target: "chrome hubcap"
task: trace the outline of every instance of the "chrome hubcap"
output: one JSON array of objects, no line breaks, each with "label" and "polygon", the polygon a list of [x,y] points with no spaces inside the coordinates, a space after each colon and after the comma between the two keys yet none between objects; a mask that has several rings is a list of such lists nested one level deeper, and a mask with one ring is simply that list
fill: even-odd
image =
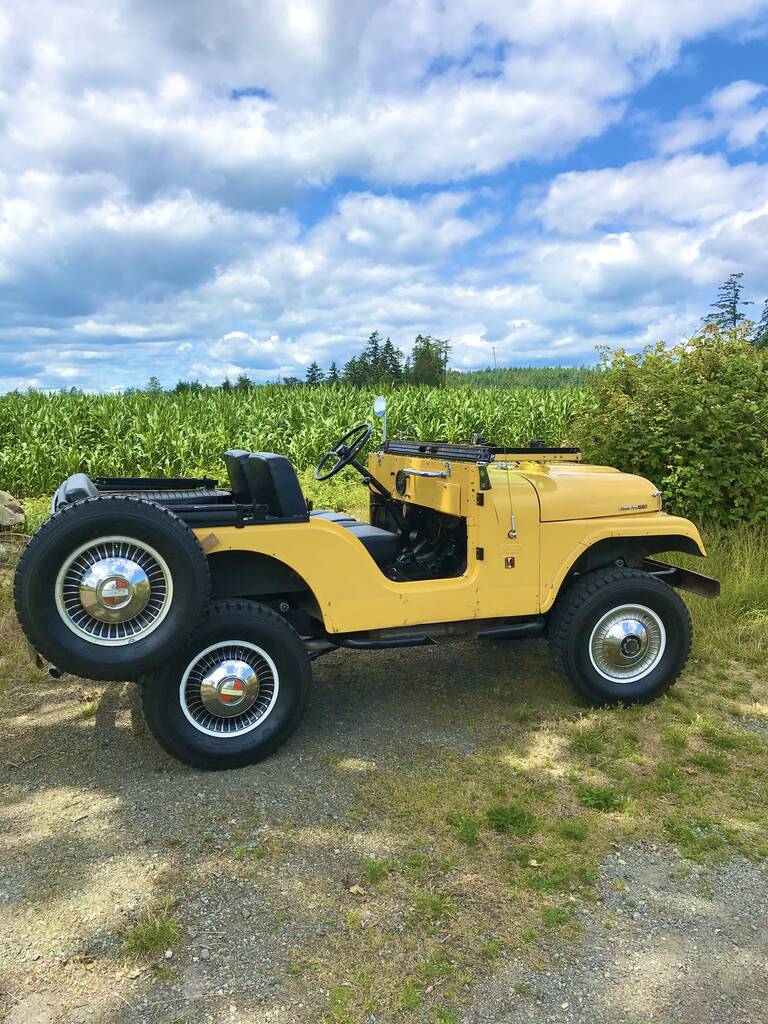
[{"label": "chrome hubcap", "polygon": [[214,737],[230,737],[245,734],[260,725],[273,710],[279,690],[279,678],[275,664],[267,653],[257,646],[244,641],[222,641],[205,649],[190,662],[183,675],[179,691],[182,710],[188,721],[199,731]]},{"label": "chrome hubcap", "polygon": [[144,544],[127,537],[108,537],[82,545],[63,565],[56,582],[56,603],[60,616],[71,631],[96,644],[111,646],[130,644],[146,636],[160,625],[169,609],[173,590],[170,573],[164,560],[155,550]]},{"label": "chrome hubcap", "polygon": [[589,649],[591,661],[595,669],[605,678],[615,682],[634,682],[649,674],[657,665],[666,648],[666,633],[660,617],[650,608],[640,605],[625,605],[613,609],[602,616],[592,632]]},{"label": "chrome hubcap", "polygon": [[107,622],[124,622],[136,616],[146,607],[151,595],[151,586],[149,577],[143,567],[131,559],[110,557],[98,560],[90,566],[80,581],[79,596],[83,608],[96,619]]}]

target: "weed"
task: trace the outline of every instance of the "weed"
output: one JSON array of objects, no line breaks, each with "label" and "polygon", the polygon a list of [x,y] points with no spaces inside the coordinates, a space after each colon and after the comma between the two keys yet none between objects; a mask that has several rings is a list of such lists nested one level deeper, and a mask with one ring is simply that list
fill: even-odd
[{"label": "weed", "polygon": [[620,810],[626,804],[626,798],[611,787],[580,782],[576,786],[576,792],[580,803],[585,807],[602,812],[608,813]]},{"label": "weed", "polygon": [[486,960],[493,961],[497,960],[501,956],[502,950],[502,944],[499,940],[490,940],[483,945],[481,951],[483,956]]},{"label": "weed", "polygon": [[503,805],[499,804],[490,808],[487,814],[487,819],[491,828],[502,834],[522,836],[528,835],[535,831],[537,824],[535,816],[530,812],[515,805]]},{"label": "weed", "polygon": [[415,1010],[420,1006],[423,1000],[423,996],[420,984],[416,981],[410,978],[403,986],[400,997],[400,1007],[404,1010],[408,1011]]},{"label": "weed", "polygon": [[367,882],[371,884],[376,884],[388,874],[390,870],[390,865],[388,862],[374,858],[365,858],[363,862],[363,874]]},{"label": "weed", "polygon": [[128,955],[135,958],[145,958],[158,953],[174,945],[180,937],[181,930],[172,912],[173,901],[169,899],[146,910],[139,921],[125,933],[124,940],[125,948]]},{"label": "weed", "polygon": [[691,756],[691,762],[697,766],[712,774],[723,775],[728,773],[731,769],[731,763],[727,758],[722,755],[708,752],[698,752]]},{"label": "weed", "polygon": [[457,839],[469,847],[474,849],[478,844],[479,836],[482,825],[481,821],[475,817],[464,814],[455,814],[448,817],[448,822],[452,826]]},{"label": "weed", "polygon": [[586,821],[579,819],[563,819],[556,824],[555,829],[556,833],[563,838],[573,842],[581,842],[586,838],[589,832],[589,827]]},{"label": "weed", "polygon": [[354,1018],[351,1013],[349,1008],[352,997],[352,991],[347,985],[336,985],[329,990],[329,1007],[334,1024],[353,1024]]},{"label": "weed", "polygon": [[665,819],[663,824],[664,830],[670,840],[676,843],[684,857],[702,863],[715,863],[723,859],[727,845],[727,838],[721,826],[713,820],[705,818],[684,819],[678,816],[670,816]]},{"label": "weed", "polygon": [[448,897],[429,891],[416,892],[414,903],[414,910],[417,917],[423,921],[435,921],[446,917],[454,913],[456,908],[454,902]]},{"label": "weed", "polygon": [[530,926],[523,929],[520,934],[522,941],[528,944],[532,943],[536,940],[537,934],[536,930]]},{"label": "weed", "polygon": [[670,725],[663,729],[661,735],[662,742],[674,753],[679,754],[687,747],[688,737],[686,730],[680,726]]},{"label": "weed", "polygon": [[516,994],[523,997],[530,997],[532,994],[532,988],[528,983],[522,982],[518,982],[514,984],[513,989]]},{"label": "weed", "polygon": [[572,917],[572,911],[568,908],[555,906],[545,908],[542,912],[542,920],[546,927],[551,928],[560,927],[568,923]]}]

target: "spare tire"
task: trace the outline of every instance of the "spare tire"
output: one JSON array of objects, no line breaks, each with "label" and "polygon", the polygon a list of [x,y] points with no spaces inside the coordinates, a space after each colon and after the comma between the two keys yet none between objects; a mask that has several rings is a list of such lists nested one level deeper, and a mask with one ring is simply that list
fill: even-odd
[{"label": "spare tire", "polygon": [[130,680],[165,662],[190,637],[210,597],[210,574],[206,557],[190,527],[166,508],[131,495],[105,495],[65,505],[40,527],[32,537],[18,561],[14,583],[14,600],[19,623],[32,646],[60,670],[97,680]]}]

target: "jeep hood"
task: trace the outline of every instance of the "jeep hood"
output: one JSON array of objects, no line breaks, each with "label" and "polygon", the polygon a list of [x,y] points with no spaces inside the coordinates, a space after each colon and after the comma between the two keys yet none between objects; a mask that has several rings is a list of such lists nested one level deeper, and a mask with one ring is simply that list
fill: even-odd
[{"label": "jeep hood", "polygon": [[539,501],[541,521],[548,522],[618,516],[660,511],[661,499],[655,485],[642,477],[623,473],[609,467],[576,464],[570,465],[539,465],[529,470],[521,466],[523,474],[536,489]]}]

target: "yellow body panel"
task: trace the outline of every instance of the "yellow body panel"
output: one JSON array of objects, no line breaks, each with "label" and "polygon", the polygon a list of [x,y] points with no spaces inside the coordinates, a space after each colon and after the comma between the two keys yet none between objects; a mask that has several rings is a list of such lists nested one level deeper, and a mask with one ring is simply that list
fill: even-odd
[{"label": "yellow body panel", "polygon": [[[209,556],[225,551],[257,552],[281,561],[301,576],[316,598],[327,632],[334,634],[443,622],[536,615],[551,608],[564,577],[584,550],[604,538],[673,535],[688,537],[704,552],[698,531],[690,522],[658,512],[619,514],[616,502],[626,494],[628,505],[641,489],[648,496],[654,488],[650,483],[601,467],[562,466],[525,463],[482,467],[473,463],[375,453],[369,457],[369,471],[395,495],[395,479],[399,469],[445,473],[441,476],[407,475],[405,493],[396,499],[404,504],[413,503],[467,519],[467,567],[461,577],[397,583],[385,576],[356,537],[337,523],[314,517],[307,523],[272,523],[236,528],[231,526],[202,528],[195,531]],[[568,493],[571,518],[542,523],[541,508],[562,483]],[[627,481],[626,492],[616,487],[616,477]],[[616,514],[606,515],[608,509],[616,508]],[[604,510],[598,519],[595,509]]]}]

